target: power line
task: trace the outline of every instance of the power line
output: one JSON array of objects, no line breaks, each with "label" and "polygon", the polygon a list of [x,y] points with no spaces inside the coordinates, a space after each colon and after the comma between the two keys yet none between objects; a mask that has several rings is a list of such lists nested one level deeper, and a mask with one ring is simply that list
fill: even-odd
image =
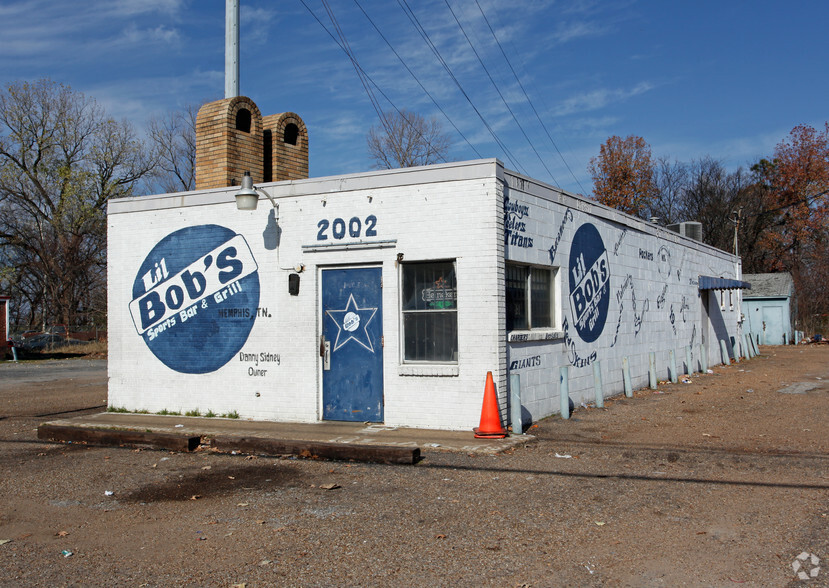
[{"label": "power line", "polygon": [[[405,119],[401,111],[359,63],[344,34],[327,0],[321,0],[339,39],[321,21],[304,0],[300,0],[306,9],[348,57],[354,68],[370,102],[386,132],[390,134],[388,121],[375,93],[375,89],[401,117]],[[526,175],[529,175],[510,149],[497,134],[477,107],[452,70],[406,0],[398,0],[398,4],[454,83],[512,165]],[[354,0],[358,7],[376,31],[408,72],[447,120],[480,159],[481,154],[430,92],[393,46],[358,1]],[[557,180],[540,155],[492,76],[448,1],[444,0],[452,15],[475,55],[494,87],[530,146],[556,185]],[[571,175],[584,192],[583,187],[567,163],[549,131],[537,111],[480,5],[476,0],[476,4],[508,65],[539,122]],[[419,130],[414,129],[425,142],[430,142]]]},{"label": "power line", "polygon": [[359,65],[354,54],[327,1],[328,0],[322,0],[322,3],[332,23],[332,25],[340,38],[340,46],[346,53],[350,60],[371,103],[386,131],[390,134],[390,130],[388,122],[383,115],[382,110],[365,76],[366,74]]},{"label": "power line", "polygon": [[380,36],[424,92],[431,100],[434,105],[438,108],[443,115],[480,159],[482,156],[475,147],[458,127],[451,118],[438,103],[431,93],[425,87],[420,80],[403,59],[388,40],[375,23],[366,12],[360,4],[358,0],[354,0],[355,3],[362,12],[373,27]]},{"label": "power line", "polygon": [[579,186],[585,195],[587,192],[571,169],[557,145],[547,127],[541,118],[515,70],[510,60],[506,54],[495,32],[478,1],[474,0],[505,60],[535,115],[562,161],[570,174]]},{"label": "power line", "polygon": [[516,159],[508,148],[500,139],[475,105],[433,42],[405,0],[397,0],[402,9],[443,67],[482,122],[498,145],[499,145],[510,162],[526,175],[529,175]]},{"label": "power line", "polygon": [[554,184],[558,184],[554,175],[543,160],[510,106],[504,96],[479,54],[464,28],[451,6],[448,0],[444,0],[448,8],[469,45],[488,77],[493,86],[518,127],[542,165],[553,180]]},{"label": "power line", "polygon": [[[349,58],[355,68],[366,92],[387,134],[390,134],[389,124],[372,91],[365,83],[363,77],[378,91],[407,124],[431,147],[429,140],[405,117],[401,111],[364,69],[358,63],[350,48],[346,49],[346,46],[333,35],[306,3],[305,0],[300,0],[304,7]],[[333,22],[337,23],[327,4],[326,0],[322,0]],[[340,28],[338,31],[344,41],[346,40]],[[438,153],[438,157],[445,163],[446,159]],[[334,24],[335,27],[339,28],[339,24]]]}]

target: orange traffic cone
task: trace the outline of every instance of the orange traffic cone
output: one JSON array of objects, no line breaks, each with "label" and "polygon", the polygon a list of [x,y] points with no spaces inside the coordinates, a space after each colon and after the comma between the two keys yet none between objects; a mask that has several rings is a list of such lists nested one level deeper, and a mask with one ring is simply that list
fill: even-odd
[{"label": "orange traffic cone", "polygon": [[502,426],[492,374],[488,371],[486,382],[482,410],[480,424],[479,428],[474,428],[475,438],[506,438],[507,432]]}]

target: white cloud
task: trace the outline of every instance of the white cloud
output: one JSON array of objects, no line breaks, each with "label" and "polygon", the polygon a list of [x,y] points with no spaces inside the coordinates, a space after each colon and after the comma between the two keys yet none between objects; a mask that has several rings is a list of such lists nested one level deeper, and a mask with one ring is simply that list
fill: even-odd
[{"label": "white cloud", "polygon": [[220,99],[223,86],[224,73],[220,71],[198,69],[188,73],[172,76],[138,76],[117,81],[111,80],[102,80],[79,89],[88,96],[93,97],[106,109],[107,113],[117,119],[127,118],[139,127],[152,116],[183,107],[188,104],[198,104],[204,101]]},{"label": "white cloud", "polygon": [[185,5],[185,0],[112,0],[98,3],[99,8],[107,12],[111,15],[120,14],[126,16],[132,16],[140,14],[155,13],[176,14],[180,12]]},{"label": "white cloud", "polygon": [[556,116],[565,116],[580,112],[597,110],[605,107],[612,103],[628,99],[635,96],[645,93],[657,86],[650,82],[641,82],[631,88],[607,89],[601,89],[586,93],[574,96],[563,101],[553,108],[553,114]]},{"label": "white cloud", "polygon": [[550,34],[556,44],[562,44],[585,37],[594,37],[603,35],[608,31],[608,27],[593,22],[577,21],[573,22],[560,24],[555,31]]},{"label": "white cloud", "polygon": [[242,4],[240,8],[240,34],[244,35],[244,41],[256,44],[262,44],[269,40],[269,34],[273,29],[273,22],[276,16],[276,12],[272,10],[258,7],[250,7]]},{"label": "white cloud", "polygon": [[0,20],[15,23],[3,30],[3,41],[0,45],[0,59],[23,59],[28,68],[37,70],[40,63],[46,68],[58,61],[99,61],[102,56],[113,57],[111,51],[134,44],[154,43],[167,45],[179,42],[181,38],[180,30],[169,23],[185,4],[182,0],[123,0],[116,2],[90,1],[82,3],[68,2],[22,2],[0,7]]},{"label": "white cloud", "polygon": [[721,138],[711,141],[697,137],[690,140],[661,142],[651,146],[654,153],[684,162],[688,162],[709,156],[724,163],[730,170],[741,166],[745,168],[751,166],[763,157],[771,157],[775,147],[788,133],[790,129],[780,129],[775,131],[758,133],[750,136]]},{"label": "white cloud", "polygon": [[111,39],[109,44],[114,45],[136,45],[149,43],[172,44],[179,42],[181,37],[179,30],[162,25],[152,28],[146,28],[140,29],[131,23],[127,28],[123,30],[121,36]]}]

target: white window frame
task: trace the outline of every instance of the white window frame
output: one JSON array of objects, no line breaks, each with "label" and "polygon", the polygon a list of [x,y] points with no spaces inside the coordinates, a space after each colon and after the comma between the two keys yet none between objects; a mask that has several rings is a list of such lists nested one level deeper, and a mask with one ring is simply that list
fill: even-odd
[{"label": "white window frame", "polygon": [[[526,298],[525,303],[527,311],[527,327],[508,330],[507,335],[508,340],[513,342],[522,341],[558,339],[564,336],[560,309],[561,291],[561,272],[559,266],[548,266],[505,261],[505,292],[506,290],[506,274],[509,267],[523,268],[526,272],[526,282],[525,286]],[[550,326],[533,327],[532,304],[532,269],[544,270],[550,272]],[[506,309],[507,314],[510,309]]]},{"label": "white window frame", "polygon": [[[399,285],[400,299],[399,303],[400,319],[400,360],[402,368],[401,375],[457,375],[458,355],[458,348],[460,336],[459,329],[457,290],[457,259],[429,259],[423,260],[401,262],[399,266]],[[424,313],[455,313],[456,336],[455,345],[456,350],[452,359],[443,360],[429,359],[422,360],[406,358],[406,331],[405,320],[407,315]],[[455,277],[455,307],[451,309],[445,309],[435,310],[431,309],[417,310],[404,310],[404,282],[406,268],[418,265],[443,264],[452,264]],[[443,372],[434,374],[417,371],[406,371],[405,366],[427,366],[429,365],[455,367],[455,370],[445,374]]]}]

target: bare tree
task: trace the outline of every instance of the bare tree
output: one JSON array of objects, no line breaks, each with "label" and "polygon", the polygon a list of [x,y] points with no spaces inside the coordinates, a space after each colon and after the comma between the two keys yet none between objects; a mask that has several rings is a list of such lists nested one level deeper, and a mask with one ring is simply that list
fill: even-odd
[{"label": "bare tree", "polygon": [[166,117],[151,119],[149,123],[149,134],[157,154],[157,167],[153,174],[161,191],[166,193],[193,190],[195,186],[196,120],[199,107],[194,105],[187,105],[183,110],[169,113]]},{"label": "bare tree", "polygon": [[759,202],[756,197],[756,186],[752,176],[747,176],[744,170],[728,171],[721,162],[710,157],[704,157],[689,164],[670,160],[666,158],[658,158],[656,165],[656,184],[658,193],[648,209],[651,216],[658,217],[663,225],[686,221],[697,221],[703,224],[703,237],[705,242],[727,251],[733,251],[734,226],[732,219],[736,211],[744,210],[743,218],[752,215],[751,222],[743,222],[740,227],[743,242],[750,232],[762,231],[755,214]]},{"label": "bare tree", "polygon": [[704,242],[726,251],[733,251],[734,227],[732,220],[732,212],[740,208],[748,183],[743,171],[739,169],[735,172],[729,173],[721,162],[710,157],[706,157],[692,162],[688,168],[688,177],[681,209],[685,220],[693,220],[701,222],[704,228]]},{"label": "bare tree", "polygon": [[807,334],[822,333],[825,337],[829,326],[829,291],[826,287],[826,277],[829,273],[829,248],[827,244],[829,240],[829,227],[826,227],[816,238],[807,243],[801,252],[800,262],[792,271],[797,290],[798,316],[798,329],[803,329]]},{"label": "bare tree", "polygon": [[6,289],[28,307],[29,320],[74,324],[80,315],[105,314],[106,308],[94,305],[104,299],[106,260],[106,206],[109,199],[131,195],[134,186],[152,170],[154,163],[129,123],[111,119],[95,101],[60,84],[47,80],[33,82],[14,82],[0,92],[0,265],[4,270]]},{"label": "bare tree", "polygon": [[668,157],[659,157],[655,163],[655,170],[656,196],[645,209],[647,218],[657,217],[663,225],[694,219],[684,218],[684,198],[688,180],[688,168],[686,164],[675,160],[672,162]]},{"label": "bare tree", "polygon": [[389,169],[427,165],[445,161],[451,145],[449,137],[443,132],[440,122],[435,117],[428,120],[416,113],[404,110],[383,113],[383,122],[369,130],[367,137],[368,150],[376,169]]}]

